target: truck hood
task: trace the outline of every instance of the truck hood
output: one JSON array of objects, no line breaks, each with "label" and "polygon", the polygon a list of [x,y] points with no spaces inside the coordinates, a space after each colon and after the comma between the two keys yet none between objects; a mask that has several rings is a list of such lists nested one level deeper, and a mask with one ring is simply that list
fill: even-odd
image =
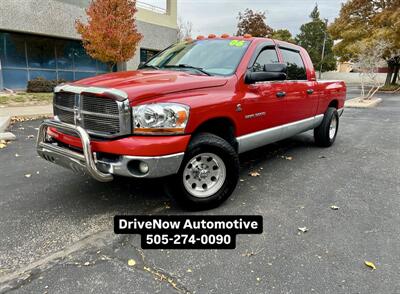
[{"label": "truck hood", "polygon": [[81,80],[73,83],[72,85],[79,86],[88,86],[106,88],[112,88],[124,91],[128,96],[130,101],[136,100],[135,101],[176,92],[192,90],[196,89],[222,86],[226,84],[228,80],[226,77],[199,75],[190,74],[182,71],[146,70],[140,70],[136,71],[129,71],[106,74]]}]

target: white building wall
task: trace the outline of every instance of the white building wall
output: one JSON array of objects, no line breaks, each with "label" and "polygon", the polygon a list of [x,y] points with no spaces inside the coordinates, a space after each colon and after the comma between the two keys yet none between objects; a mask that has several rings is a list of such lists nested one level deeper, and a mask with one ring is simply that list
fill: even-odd
[{"label": "white building wall", "polygon": [[[325,80],[342,80],[346,82],[346,84],[361,84],[361,78],[359,73],[355,73],[349,72],[350,73],[345,72],[341,72],[329,71],[331,72],[326,72],[322,73],[322,79]],[[379,82],[384,83],[386,79],[387,74],[385,73],[377,73],[377,78]],[[371,82],[368,78],[364,78],[366,83],[370,83]]]}]

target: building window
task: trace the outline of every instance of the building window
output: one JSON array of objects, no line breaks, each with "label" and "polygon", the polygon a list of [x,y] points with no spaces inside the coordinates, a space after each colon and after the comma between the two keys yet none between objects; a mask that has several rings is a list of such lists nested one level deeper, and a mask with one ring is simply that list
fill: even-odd
[{"label": "building window", "polygon": [[136,1],[136,4],[138,8],[143,8],[150,11],[161,14],[166,14],[167,12],[167,1],[165,0],[139,0],[141,1]]},{"label": "building window", "polygon": [[141,48],[140,51],[140,63],[149,61],[153,56],[154,56],[160,52],[159,50],[154,50]]},{"label": "building window", "polygon": [[0,88],[7,88],[19,90],[25,89],[28,81],[38,77],[42,77],[51,80],[61,80],[72,81],[108,72],[107,65],[92,59],[85,51],[80,41],[59,39],[32,35],[0,32]]}]

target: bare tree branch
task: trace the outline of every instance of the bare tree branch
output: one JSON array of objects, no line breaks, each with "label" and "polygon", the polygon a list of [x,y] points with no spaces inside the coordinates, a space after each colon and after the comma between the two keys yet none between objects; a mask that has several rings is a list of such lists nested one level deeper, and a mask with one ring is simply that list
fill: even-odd
[{"label": "bare tree branch", "polygon": [[190,21],[183,21],[182,18],[179,18],[178,21],[178,32],[177,37],[178,41],[181,41],[190,38],[192,38],[193,23]]},{"label": "bare tree branch", "polygon": [[[392,45],[391,43],[383,39],[379,39],[374,42],[367,44],[360,41],[358,45],[360,49],[357,55],[357,60],[354,66],[359,72],[361,84],[361,99],[372,99],[376,93],[384,84],[384,83],[379,82],[378,75],[378,70],[380,66],[384,60],[384,56]],[[365,87],[367,84],[367,80],[371,86],[371,87],[367,94],[365,94]],[[393,52],[393,54],[398,54],[398,52]]]}]

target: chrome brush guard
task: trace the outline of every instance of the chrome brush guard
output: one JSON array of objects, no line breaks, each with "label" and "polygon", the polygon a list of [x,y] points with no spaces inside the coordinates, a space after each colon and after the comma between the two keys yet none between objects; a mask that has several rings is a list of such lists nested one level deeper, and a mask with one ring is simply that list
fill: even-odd
[{"label": "chrome brush guard", "polygon": [[[90,138],[87,132],[82,127],[56,121],[52,120],[45,120],[41,125],[38,132],[37,141],[37,153],[43,158],[51,162],[73,170],[75,172],[80,171],[84,173],[88,173],[95,179],[102,182],[108,182],[113,180],[113,175],[108,173],[104,173],[99,170],[96,165],[96,160],[94,155],[91,150],[90,142]],[[47,131],[48,127],[53,127],[57,129],[76,133],[79,137],[82,144],[83,154],[58,146],[47,141]]]}]

